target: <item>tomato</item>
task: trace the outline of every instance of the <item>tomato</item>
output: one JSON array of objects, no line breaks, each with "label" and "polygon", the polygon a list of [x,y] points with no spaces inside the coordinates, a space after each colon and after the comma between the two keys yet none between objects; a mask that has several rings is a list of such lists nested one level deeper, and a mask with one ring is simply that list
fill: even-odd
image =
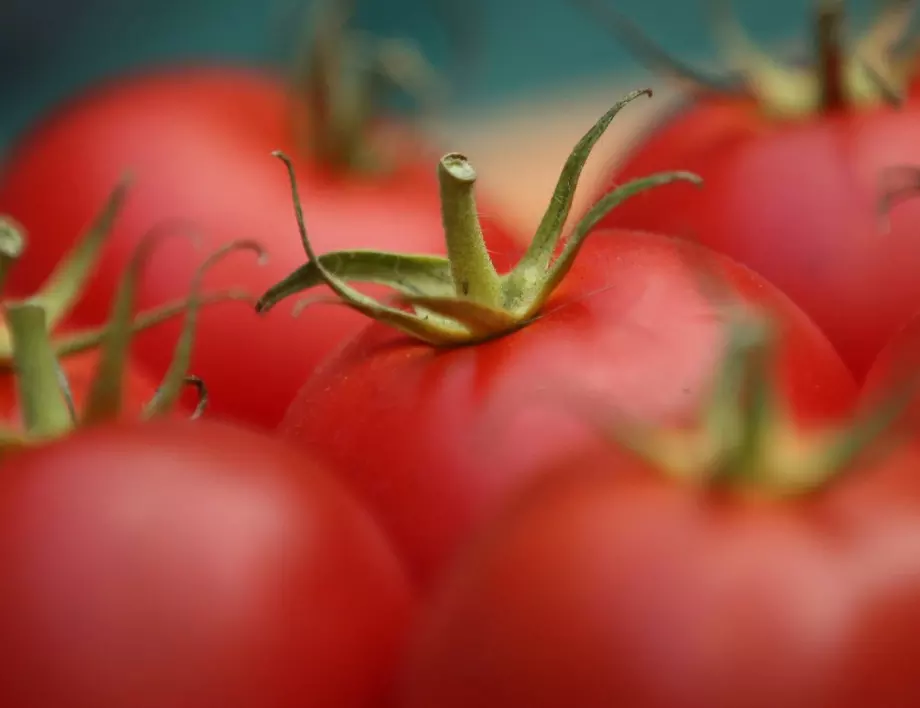
[{"label": "tomato", "polygon": [[[326,248],[363,247],[441,253],[444,244],[433,158],[414,135],[405,136],[402,160],[391,173],[376,175],[334,172],[298,150],[291,126],[292,113],[286,85],[274,77],[243,69],[195,68],[133,76],[95,89],[63,107],[16,144],[0,180],[0,207],[28,226],[38,244],[24,255],[9,283],[11,293],[27,293],[47,275],[81,229],[98,210],[122,172],[129,168],[136,177],[97,273],[71,317],[80,325],[97,324],[107,311],[117,278],[144,232],[163,221],[189,222],[200,233],[203,253],[240,237],[259,239],[271,255],[265,267],[257,268],[246,258],[229,259],[211,272],[204,285],[211,290],[242,287],[259,293],[304,261],[290,207],[290,191],[271,151],[282,150],[296,157],[307,214],[318,243]],[[233,302],[211,306],[200,318],[192,369],[206,381],[212,394],[211,414],[263,427],[274,427],[303,379],[325,355],[362,326],[360,317],[341,307],[316,307],[292,323],[290,301],[263,318]],[[148,307],[186,295],[188,281],[200,260],[179,243],[164,244],[151,260],[138,292],[138,306]],[[138,358],[158,377],[168,365],[178,325],[169,324],[138,337]],[[515,242],[494,219],[486,229],[492,249],[501,254]],[[67,186],[54,192],[55,208],[48,207],[48,184]]]},{"label": "tomato", "polygon": [[917,472],[920,462],[915,449],[902,451],[860,468],[856,477],[832,485],[822,493],[786,500],[755,493],[743,495],[726,488],[695,488],[669,481],[655,470],[610,451],[573,457],[522,493],[464,554],[420,619],[406,678],[405,708],[526,706],[537,708],[628,706],[635,708],[701,708],[714,706],[816,708],[918,705],[920,694],[915,668],[920,652],[920,521],[916,499],[882,492],[873,478],[894,471]]},{"label": "tomato", "polygon": [[[678,182],[639,196],[609,215],[603,223],[609,227],[644,229],[689,238],[735,258],[765,276],[804,309],[827,334],[859,380],[887,341],[920,304],[920,281],[914,276],[920,259],[920,201],[901,206],[892,214],[890,233],[880,229],[878,206],[885,170],[893,165],[920,164],[920,84],[902,75],[887,76],[894,62],[890,56],[878,56],[878,41],[867,55],[857,51],[832,65],[850,72],[840,77],[799,76],[796,81],[831,84],[837,79],[844,94],[834,106],[815,106],[791,116],[773,114],[777,97],[757,94],[778,82],[757,82],[760,76],[752,71],[745,75],[752,96],[707,91],[667,117],[638,139],[600,184],[600,193],[632,177],[664,169],[688,169],[703,177],[705,189],[693,192]],[[899,79],[893,87],[905,96],[898,109],[859,94],[874,86],[857,64],[865,60],[888,80]],[[803,98],[801,84],[786,98]],[[887,10],[897,13],[901,6],[892,2]]]},{"label": "tomato", "polygon": [[853,378],[824,336],[792,302],[747,268],[689,243],[656,235],[622,231],[602,231],[592,234],[574,266],[537,318],[516,332],[488,341],[455,348],[436,348],[413,340],[381,323],[372,324],[317,370],[298,392],[278,430],[280,436],[307,450],[329,465],[376,514],[404,554],[421,584],[428,587],[471,530],[499,507],[506,496],[545,462],[593,439],[593,429],[565,404],[571,394],[603,397],[620,415],[647,421],[696,419],[723,349],[725,322],[723,305],[700,285],[715,274],[731,297],[764,311],[778,323],[780,356],[776,372],[796,417],[804,424],[847,412],[856,394]]},{"label": "tomato", "polygon": [[385,705],[413,600],[405,574],[375,523],[338,485],[309,459],[262,435],[215,422],[171,420],[141,425],[101,425],[6,459],[0,484],[0,560],[4,580],[0,587],[0,704],[28,708],[53,705],[93,708],[133,706],[245,707],[365,707]]}]

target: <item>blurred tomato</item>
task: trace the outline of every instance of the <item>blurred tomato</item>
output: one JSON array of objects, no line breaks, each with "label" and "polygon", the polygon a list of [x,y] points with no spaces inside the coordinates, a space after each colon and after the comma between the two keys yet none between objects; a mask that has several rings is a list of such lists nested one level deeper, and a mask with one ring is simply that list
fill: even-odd
[{"label": "blurred tomato", "polygon": [[164,421],[145,425],[102,425],[4,459],[0,481],[0,627],[0,704],[12,707],[137,708],[377,708],[387,702],[413,599],[404,573],[375,523],[344,491],[308,459],[262,435],[211,422]]}]

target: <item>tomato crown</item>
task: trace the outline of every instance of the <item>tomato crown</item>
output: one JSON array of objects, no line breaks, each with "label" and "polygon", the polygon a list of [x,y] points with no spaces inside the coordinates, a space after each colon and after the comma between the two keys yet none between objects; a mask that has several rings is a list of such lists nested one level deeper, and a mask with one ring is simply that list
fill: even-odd
[{"label": "tomato crown", "polygon": [[842,423],[825,425],[815,430],[804,430],[794,420],[776,389],[770,373],[775,351],[776,334],[769,319],[737,304],[727,308],[728,334],[722,363],[715,378],[711,398],[698,425],[689,428],[668,429],[606,418],[594,408],[587,411],[612,441],[676,479],[703,484],[725,484],[780,496],[798,495],[818,490],[853,468],[855,459],[884,451],[878,440],[892,441],[897,431],[894,425],[920,387],[920,379],[912,380],[872,407],[867,406]]},{"label": "tomato crown", "polygon": [[697,71],[671,56],[643,33],[641,29],[604,0],[576,0],[647,64],[676,78],[693,91],[738,97],[756,101],[764,113],[774,118],[787,120],[807,118],[828,111],[899,103],[915,73],[918,46],[914,43],[905,43],[915,4],[912,0],[886,0],[873,25],[856,43],[852,51],[846,52],[844,32],[845,16],[843,0],[816,0],[815,39],[816,62],[810,68],[783,64],[756,44],[733,13],[731,0],[708,0],[719,48],[732,69],[729,77],[712,77]]},{"label": "tomato crown", "polygon": [[[581,220],[567,239],[563,239],[563,228],[570,211],[580,174],[590,153],[618,112],[634,98],[652,93],[647,89],[630,93],[606,112],[578,143],[564,165],[548,207],[528,249],[510,272],[499,275],[487,250],[477,212],[474,194],[475,170],[465,156],[454,152],[441,158],[438,168],[447,257],[361,250],[336,251],[317,256],[307,235],[293,164],[283,153],[274,153],[285,163],[290,179],[295,215],[307,262],[269,290],[259,300],[256,310],[263,313],[285,298],[323,284],[330,287],[341,302],[377,321],[383,322],[434,346],[452,346],[481,342],[513,331],[528,324],[563,280],[593,227],[619,203],[647,189],[682,179],[698,185],[703,181],[694,174],[678,171],[657,174],[629,182],[601,198]],[[371,282],[385,285],[396,291],[392,303],[378,301],[353,288],[350,282]]]},{"label": "tomato crown", "polygon": [[[120,413],[123,381],[131,335],[184,313],[186,319],[171,363],[157,394],[142,413],[145,419],[170,413],[178,401],[184,386],[191,384],[199,390],[200,401],[197,418],[206,402],[206,392],[200,379],[188,375],[195,326],[199,309],[208,304],[232,300],[253,301],[250,295],[237,289],[201,295],[202,279],[208,270],[232,251],[249,250],[264,258],[263,248],[252,240],[233,241],[211,254],[196,271],[189,297],[134,315],[133,305],[137,282],[154,246],[170,233],[153,228],[142,240],[123,277],[106,325],[54,337],[54,331],[79,299],[84,285],[94,269],[128,189],[127,177],[114,189],[99,216],[38,292],[23,300],[6,300],[2,304],[6,322],[0,329],[0,366],[16,377],[22,417],[22,429],[6,425],[0,426],[0,450],[7,450],[61,436],[76,427],[116,417]],[[102,345],[101,358],[83,411],[76,411],[60,362],[61,358]],[[25,230],[11,218],[0,218],[0,285],[26,247]]]}]

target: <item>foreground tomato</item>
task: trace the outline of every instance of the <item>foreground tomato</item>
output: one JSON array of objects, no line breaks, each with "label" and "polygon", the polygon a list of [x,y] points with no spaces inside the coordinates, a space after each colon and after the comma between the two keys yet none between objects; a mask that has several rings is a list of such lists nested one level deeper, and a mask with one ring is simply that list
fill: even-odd
[{"label": "foreground tomato", "polygon": [[[881,408],[839,427],[805,433],[744,392],[766,380],[744,377],[736,393],[741,406],[711,407],[701,426],[688,430],[620,430],[621,439],[641,454],[639,458],[613,445],[574,456],[548,471],[514,500],[462,555],[420,619],[405,683],[405,707],[599,708],[618,705],[634,708],[771,708],[856,708],[869,705],[908,706],[920,703],[915,667],[920,651],[920,512],[917,483],[920,460],[918,450],[879,433]],[[726,364],[723,372],[737,382],[737,367]]]},{"label": "foreground tomato", "polygon": [[[890,233],[879,229],[878,204],[885,169],[893,165],[920,164],[920,105],[913,59],[891,53],[910,3],[889,3],[875,30],[847,57],[838,45],[843,2],[820,3],[824,13],[819,15],[821,74],[767,71],[759,56],[732,54],[736,69],[745,70],[745,92],[706,91],[645,135],[603,183],[603,191],[628,179],[664,169],[688,169],[702,176],[707,187],[700,193],[678,183],[645,193],[609,215],[604,222],[609,227],[645,229],[690,238],[729,255],[762,274],[796,301],[824,330],[858,378],[863,377],[878,351],[920,304],[920,280],[915,276],[920,257],[920,201],[902,206],[892,216]],[[904,104],[895,109],[884,102],[886,82],[891,90],[904,92]]]},{"label": "foreground tomato", "polygon": [[[648,475],[630,478],[630,469],[596,458],[577,460],[516,507],[456,569],[435,602],[416,647],[406,708],[456,707],[602,708],[616,704],[638,708],[769,708],[861,708],[868,705],[907,706],[920,702],[915,669],[920,650],[920,519],[916,507],[890,497],[880,500],[814,498],[795,503],[733,498],[718,490],[696,493]],[[917,471],[920,461],[916,455],[891,462]]]},{"label": "foreground tomato", "polygon": [[98,708],[133,706],[214,708],[287,707],[360,708],[384,705],[412,600],[404,574],[375,524],[340,487],[307,459],[260,435],[210,422],[165,421],[143,425],[102,426],[7,459],[0,477],[0,627],[0,701],[4,706]]},{"label": "foreground tomato", "polygon": [[[779,374],[794,411],[803,420],[815,420],[845,412],[856,394],[853,378],[823,335],[788,299],[744,267],[687,242],[626,231],[596,233],[581,247],[595,215],[577,225],[558,260],[548,263],[569,208],[580,164],[619,108],[642,92],[633,93],[594,126],[573,153],[531,252],[507,275],[493,281],[485,251],[477,248],[471,192],[475,174],[462,156],[447,156],[441,162],[450,261],[412,257],[377,256],[388,272],[403,274],[391,284],[416,306],[414,313],[389,308],[359,296],[343,280],[366,278],[374,257],[363,254],[323,254],[268,294],[269,301],[327,277],[350,304],[378,320],[319,368],[298,393],[279,428],[280,435],[319,456],[376,512],[423,585],[431,583],[469,531],[501,504],[506,495],[544,462],[591,438],[593,429],[579,421],[565,402],[572,396],[604,396],[625,416],[646,420],[696,419],[701,398],[707,396],[724,337],[725,305],[700,287],[709,279],[724,281],[725,298],[770,312],[781,330]],[[658,175],[624,187],[617,200],[666,180],[687,175]]]},{"label": "foreground tomato", "polygon": [[[366,142],[378,146],[397,133],[401,152],[393,158],[390,172],[376,173],[346,169],[311,151],[304,152],[292,123],[309,130],[320,117],[297,110],[282,79],[243,69],[194,68],[126,78],[85,94],[39,125],[15,147],[0,181],[0,206],[28,225],[43,247],[30,250],[9,283],[14,292],[25,293],[37,285],[71,244],[71,238],[93,215],[124,170],[130,169],[136,177],[134,188],[115,226],[115,235],[96,277],[72,317],[80,324],[97,323],[107,308],[118,275],[145,229],[167,219],[191,223],[208,251],[238,237],[259,238],[271,255],[264,269],[252,270],[250,263],[227,261],[205,281],[209,287],[246,287],[260,292],[302,262],[304,256],[291,229],[289,192],[269,153],[280,149],[296,156],[305,201],[322,248],[385,248],[427,253],[443,249],[438,189],[427,146],[398,125],[376,126]],[[192,369],[206,381],[212,393],[211,414],[273,428],[305,376],[338,343],[361,328],[361,318],[341,307],[310,309],[296,327],[291,325],[291,302],[262,320],[233,304],[217,305],[202,314]],[[184,295],[186,284],[198,261],[178,245],[167,245],[157,254],[139,291],[139,305],[150,306]],[[167,325],[139,338],[138,353],[156,376],[161,375],[168,363],[177,329]],[[494,220],[488,232],[490,247],[501,255],[515,243]],[[55,209],[47,206],[49,185],[67,185],[55,193]],[[324,116],[324,127],[341,125],[342,115]]]}]

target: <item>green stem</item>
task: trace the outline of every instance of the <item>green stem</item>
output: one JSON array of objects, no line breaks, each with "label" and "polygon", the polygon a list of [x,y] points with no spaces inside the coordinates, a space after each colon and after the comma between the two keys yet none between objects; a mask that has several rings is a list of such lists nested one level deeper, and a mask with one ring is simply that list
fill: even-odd
[{"label": "green stem", "polygon": [[357,143],[362,135],[365,119],[363,115],[361,93],[352,71],[347,78],[343,66],[349,49],[354,50],[354,43],[347,41],[346,25],[353,10],[350,0],[318,0],[307,17],[306,26],[308,30],[298,44],[299,51],[294,63],[291,87],[293,129],[299,150],[308,150],[329,169],[351,169],[359,151]]},{"label": "green stem", "polygon": [[734,468],[737,475],[755,483],[761,481],[769,484],[771,480],[761,480],[760,477],[764,474],[762,460],[767,459],[771,452],[768,448],[771,438],[771,432],[776,422],[782,419],[777,403],[774,390],[775,383],[770,374],[770,364],[775,358],[772,338],[765,338],[748,349],[745,357],[746,361],[743,380],[740,384],[738,395],[740,407],[739,413],[741,437]]},{"label": "green stem", "polygon": [[745,427],[752,421],[751,417],[740,415],[743,403],[740,399],[746,383],[750,381],[751,350],[763,345],[764,328],[761,322],[742,315],[734,315],[727,329],[727,341],[722,361],[715,378],[710,402],[703,415],[703,430],[706,437],[716,442],[719,452],[719,467],[713,471],[715,478],[731,477],[735,472],[747,446],[745,441],[750,438]]},{"label": "green stem", "polygon": [[11,336],[18,395],[24,424],[28,434],[39,438],[54,437],[65,433],[75,427],[65,397],[58,380],[58,369],[47,327],[47,315],[43,307],[29,302],[10,303],[6,307],[6,316]]},{"label": "green stem", "polygon": [[816,31],[817,31],[816,43],[818,54],[818,71],[821,90],[821,107],[827,112],[840,110],[846,107],[847,102],[845,70],[844,29],[845,12],[843,0],[818,0]]},{"label": "green stem", "polygon": [[474,194],[474,186],[477,176],[475,171],[465,156],[457,153],[450,153],[441,159],[438,170],[443,224],[449,261],[457,295],[491,307],[503,306],[501,282],[487,249],[478,217]]}]

